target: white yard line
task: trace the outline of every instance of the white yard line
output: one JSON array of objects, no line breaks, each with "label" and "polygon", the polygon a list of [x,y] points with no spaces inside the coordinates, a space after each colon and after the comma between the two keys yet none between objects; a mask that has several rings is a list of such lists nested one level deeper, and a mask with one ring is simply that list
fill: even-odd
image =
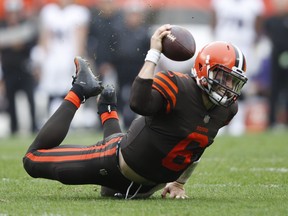
[{"label": "white yard line", "polygon": [[[247,171],[254,172],[271,172],[284,173],[288,173],[288,168],[282,167],[274,167],[258,168],[255,167],[253,168],[248,169],[249,170]],[[230,170],[232,172],[242,172],[247,170],[247,169],[234,167],[231,167]]]}]

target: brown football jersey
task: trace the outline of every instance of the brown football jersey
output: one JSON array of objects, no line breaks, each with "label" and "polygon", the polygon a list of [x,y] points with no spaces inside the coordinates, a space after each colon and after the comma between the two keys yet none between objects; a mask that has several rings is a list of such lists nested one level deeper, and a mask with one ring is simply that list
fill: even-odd
[{"label": "brown football jersey", "polygon": [[158,183],[165,182],[170,182],[176,180],[191,163],[199,159],[207,147],[212,144],[219,129],[227,124],[237,112],[238,107],[236,102],[227,108],[215,105],[213,109],[207,110],[203,102],[202,95],[202,91],[197,85],[196,81],[190,75],[176,72],[167,71],[157,73],[154,78],[152,88],[160,93],[165,100],[165,108],[151,116],[141,116],[133,122],[121,145],[122,153],[125,160],[128,165],[139,174],[148,179]]}]

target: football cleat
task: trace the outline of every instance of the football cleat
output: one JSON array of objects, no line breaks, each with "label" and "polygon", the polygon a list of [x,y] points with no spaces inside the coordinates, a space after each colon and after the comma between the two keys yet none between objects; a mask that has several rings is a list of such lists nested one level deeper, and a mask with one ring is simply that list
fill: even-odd
[{"label": "football cleat", "polygon": [[116,109],[117,103],[117,98],[115,88],[111,85],[107,85],[103,90],[100,95],[98,102],[98,113],[101,114],[105,112],[109,112],[117,110]]},{"label": "football cleat", "polygon": [[83,89],[84,102],[90,97],[99,95],[102,91],[103,87],[98,79],[93,73],[87,60],[84,59],[80,57],[76,57],[75,56],[74,61],[76,68],[76,75],[71,77],[73,77],[73,79],[72,84],[76,84],[82,87]]}]

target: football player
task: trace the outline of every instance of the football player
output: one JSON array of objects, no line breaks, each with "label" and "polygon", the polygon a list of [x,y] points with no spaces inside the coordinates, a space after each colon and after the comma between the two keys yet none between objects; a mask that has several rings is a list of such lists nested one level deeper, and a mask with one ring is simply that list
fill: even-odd
[{"label": "football player", "polygon": [[[167,24],[158,28],[151,37],[151,47],[146,56],[144,64],[132,86],[130,105],[133,110],[142,116],[134,120],[127,132],[123,133],[120,129],[116,106],[116,96],[114,88],[110,86],[103,88],[100,81],[93,74],[87,62],[79,57],[75,57],[76,72],[71,89],[58,109],[45,124],[29,148],[23,160],[25,168],[28,174],[35,178],[44,178],[56,180],[66,184],[96,184],[102,186],[101,195],[120,197],[128,199],[137,198],[148,198],[156,191],[164,187],[161,197],[165,198],[169,192],[171,198],[187,198],[184,186],[207,147],[212,144],[219,129],[229,123],[237,111],[237,99],[243,86],[247,80],[245,73],[245,59],[241,51],[232,44],[224,42],[214,42],[207,45],[198,53],[191,75],[169,71],[158,72],[154,76],[154,71],[160,57],[162,48],[162,38],[170,33],[171,25]],[[88,98],[100,94],[97,109],[103,125],[104,139],[91,146],[73,145],[60,145],[68,132],[71,121],[78,108]]]}]

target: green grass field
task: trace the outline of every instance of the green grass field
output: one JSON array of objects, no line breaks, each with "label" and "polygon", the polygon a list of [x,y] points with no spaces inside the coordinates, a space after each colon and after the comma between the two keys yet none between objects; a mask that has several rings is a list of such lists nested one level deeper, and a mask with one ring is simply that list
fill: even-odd
[{"label": "green grass field", "polygon": [[[67,186],[57,182],[41,179],[34,179],[28,176],[22,167],[22,157],[34,137],[19,137],[0,139],[0,216],[9,215],[23,216],[32,215],[54,216],[67,215],[75,216],[79,215],[112,216],[155,216],[222,215],[245,216],[256,215],[263,216],[270,215],[277,216],[288,215],[288,133],[283,132],[247,135],[239,137],[221,136],[216,139],[215,143],[206,150],[198,167],[187,184],[186,189],[189,199],[181,200],[161,199],[160,191],[147,200],[120,200],[103,198],[99,197],[99,187],[94,185]],[[100,137],[75,132],[69,135],[65,142],[72,143],[92,144]]]}]

